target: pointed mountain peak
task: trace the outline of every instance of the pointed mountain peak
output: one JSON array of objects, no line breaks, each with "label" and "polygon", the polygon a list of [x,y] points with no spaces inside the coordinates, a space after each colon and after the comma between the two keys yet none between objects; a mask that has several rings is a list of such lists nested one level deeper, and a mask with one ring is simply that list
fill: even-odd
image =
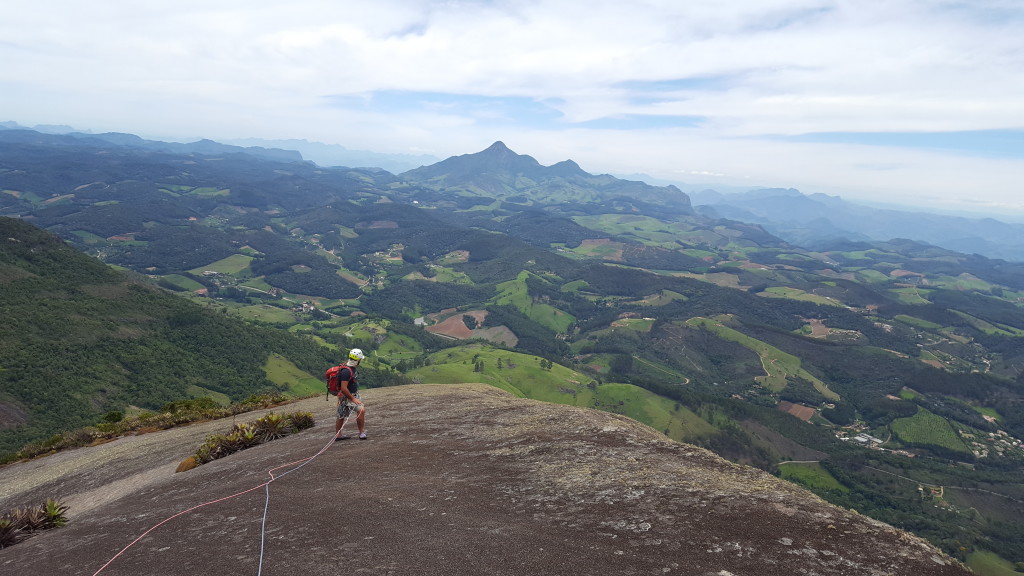
[{"label": "pointed mountain peak", "polygon": [[568,159],[552,165],[549,169],[549,173],[563,177],[576,176],[590,176],[577,163],[570,159]]},{"label": "pointed mountain peak", "polygon": [[497,141],[483,151],[457,158],[469,160],[473,169],[485,171],[503,171],[520,172],[536,170],[542,166],[531,156],[517,154],[506,146],[502,141]]},{"label": "pointed mountain peak", "polygon": [[482,152],[486,153],[513,153],[502,141],[497,141]]}]

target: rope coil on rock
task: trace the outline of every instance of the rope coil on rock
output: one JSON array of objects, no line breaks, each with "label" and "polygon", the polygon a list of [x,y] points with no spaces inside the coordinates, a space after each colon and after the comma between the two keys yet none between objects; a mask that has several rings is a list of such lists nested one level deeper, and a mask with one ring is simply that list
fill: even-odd
[{"label": "rope coil on rock", "polygon": [[[266,531],[266,522],[269,508],[270,496],[270,484],[279,478],[283,477],[301,468],[326,451],[343,432],[347,419],[325,445],[314,455],[269,469],[270,480],[234,494],[200,504],[179,512],[166,518],[147,530],[119,551],[92,575],[97,576],[129,549],[158,528],[174,519],[204,507],[229,500],[262,488],[266,488],[266,499],[261,530],[258,576],[262,574],[262,567],[264,555],[264,547]],[[299,464],[277,476],[273,475],[276,470]]]}]

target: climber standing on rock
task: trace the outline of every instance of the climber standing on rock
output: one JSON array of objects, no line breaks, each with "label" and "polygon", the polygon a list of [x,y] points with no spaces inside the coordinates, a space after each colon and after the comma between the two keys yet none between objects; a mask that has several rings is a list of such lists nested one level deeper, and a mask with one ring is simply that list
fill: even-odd
[{"label": "climber standing on rock", "polygon": [[356,368],[365,356],[359,348],[353,348],[348,355],[348,360],[343,364],[332,368],[327,372],[328,388],[329,393],[336,394],[338,398],[337,409],[336,428],[337,440],[345,440],[350,436],[339,434],[352,412],[356,411],[356,421],[359,432],[359,440],[367,440],[365,429],[365,417],[366,409],[358,393],[358,384],[356,376]]}]

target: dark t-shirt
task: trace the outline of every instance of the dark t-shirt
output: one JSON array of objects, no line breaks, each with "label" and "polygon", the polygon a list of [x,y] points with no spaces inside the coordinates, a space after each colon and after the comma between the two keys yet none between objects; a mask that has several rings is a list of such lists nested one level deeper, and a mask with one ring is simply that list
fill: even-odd
[{"label": "dark t-shirt", "polygon": [[354,367],[348,366],[344,366],[338,373],[338,379],[339,387],[342,382],[348,381],[348,391],[354,395],[358,390],[358,383],[357,381]]}]

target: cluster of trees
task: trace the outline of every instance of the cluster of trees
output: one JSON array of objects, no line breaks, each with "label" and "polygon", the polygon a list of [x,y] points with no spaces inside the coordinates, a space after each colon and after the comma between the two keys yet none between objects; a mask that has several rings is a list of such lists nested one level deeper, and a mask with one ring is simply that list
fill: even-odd
[{"label": "cluster of trees", "polygon": [[314,374],[330,361],[324,348],[311,339],[246,323],[224,315],[213,314],[188,301],[133,281],[130,277],[80,253],[46,233],[18,220],[0,218],[0,236],[9,240],[0,245],[0,268],[17,267],[28,272],[0,284],[0,367],[0,399],[20,407],[27,420],[20,426],[0,432],[0,451],[14,451],[24,444],[60,431],[95,423],[104,414],[131,405],[153,409],[191,395],[196,386],[237,400],[274,388],[263,372],[264,361],[275,352]]},{"label": "cluster of trees", "polygon": [[236,252],[236,247],[232,245],[231,238],[222,231],[199,224],[184,226],[151,226],[135,238],[143,244],[132,244],[116,248],[106,248],[111,252],[108,261],[136,270],[149,270],[154,273],[165,274],[180,272],[208,264],[226,257]]}]

